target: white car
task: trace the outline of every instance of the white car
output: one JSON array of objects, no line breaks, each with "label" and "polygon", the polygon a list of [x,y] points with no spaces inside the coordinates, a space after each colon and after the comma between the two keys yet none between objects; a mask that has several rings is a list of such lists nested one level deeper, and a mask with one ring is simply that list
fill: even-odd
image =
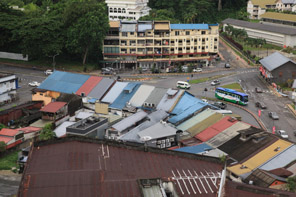
[{"label": "white car", "polygon": [[193,72],[202,72],[202,69],[200,68],[195,68],[197,69],[193,69]]},{"label": "white car", "polygon": [[43,73],[45,73],[45,75],[50,75],[54,72],[51,70],[47,70]]},{"label": "white car", "polygon": [[282,130],[279,130],[277,131],[278,135],[279,135],[283,138],[288,139],[288,133],[287,135],[286,131]]},{"label": "white car", "polygon": [[207,103],[209,102],[205,99],[202,99],[203,102]]},{"label": "white car", "polygon": [[219,80],[215,80],[210,83],[212,84],[210,85],[215,86],[220,84],[220,81]]},{"label": "white car", "polygon": [[40,86],[40,83],[36,81],[32,81],[34,82],[30,82],[28,85],[32,87],[36,87]]}]

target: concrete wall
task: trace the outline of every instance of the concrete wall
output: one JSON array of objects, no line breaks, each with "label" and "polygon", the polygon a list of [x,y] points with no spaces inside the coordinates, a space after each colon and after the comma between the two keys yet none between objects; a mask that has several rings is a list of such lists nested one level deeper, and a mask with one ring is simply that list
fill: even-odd
[{"label": "concrete wall", "polygon": [[104,103],[95,103],[95,112],[101,114],[106,114],[107,116],[108,112],[108,109],[109,105]]},{"label": "concrete wall", "polygon": [[4,58],[8,59],[19,60],[28,61],[28,55],[25,56],[27,57],[23,57],[23,56],[22,54],[12,53],[4,52],[0,52],[0,58]]},{"label": "concrete wall", "polygon": [[296,77],[296,64],[295,64],[291,62],[287,62],[287,63],[274,70],[271,72],[273,77],[273,82],[278,83],[283,83],[287,81],[289,79],[295,79]]}]

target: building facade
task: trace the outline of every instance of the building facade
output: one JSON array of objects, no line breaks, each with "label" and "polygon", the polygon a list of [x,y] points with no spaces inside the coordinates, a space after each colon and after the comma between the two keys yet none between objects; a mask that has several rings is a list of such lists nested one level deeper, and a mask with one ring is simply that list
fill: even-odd
[{"label": "building facade", "polygon": [[249,0],[247,6],[247,11],[250,15],[249,16],[250,19],[260,19],[262,14],[264,14],[266,11],[266,9],[276,9],[276,0]]},{"label": "building facade", "polygon": [[296,0],[277,0],[276,5],[276,9],[282,11],[291,11],[295,12],[295,10]]},{"label": "building facade", "polygon": [[168,21],[118,21],[116,22],[110,22],[110,30],[104,41],[104,49],[103,53],[105,62],[115,64],[117,68],[151,68],[154,66],[164,68],[164,67],[177,64],[196,63],[200,61],[209,61],[212,55],[216,55],[218,51],[219,36],[218,29],[218,24],[172,24]]},{"label": "building facade", "polygon": [[10,102],[16,99],[16,90],[18,87],[18,80],[16,76],[15,75],[5,74],[0,74],[0,106],[5,104],[6,103]]},{"label": "building facade", "polygon": [[149,11],[152,10],[146,5],[148,4],[148,0],[106,0],[107,6],[108,6],[109,20],[119,20],[123,19],[136,20],[143,16],[149,15]]}]

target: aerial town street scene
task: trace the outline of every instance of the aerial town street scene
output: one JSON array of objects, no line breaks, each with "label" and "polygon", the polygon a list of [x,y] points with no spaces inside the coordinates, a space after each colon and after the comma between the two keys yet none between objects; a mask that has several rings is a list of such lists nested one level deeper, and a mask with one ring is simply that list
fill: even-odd
[{"label": "aerial town street scene", "polygon": [[0,196],[41,197],[89,196],[112,197],[179,197],[184,196],[239,197],[296,196],[296,0],[104,0],[0,0]]}]

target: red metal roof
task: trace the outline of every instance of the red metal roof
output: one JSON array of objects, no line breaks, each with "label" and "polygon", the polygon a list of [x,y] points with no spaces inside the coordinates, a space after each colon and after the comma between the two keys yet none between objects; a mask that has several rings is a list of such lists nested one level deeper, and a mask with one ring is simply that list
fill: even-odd
[{"label": "red metal roof", "polygon": [[86,97],[91,91],[102,79],[102,77],[92,76],[91,76],[77,91],[76,93],[77,95],[81,95],[81,93],[85,93],[84,94]]},{"label": "red metal roof", "polygon": [[24,134],[35,132],[37,132],[41,130],[41,128],[33,127],[26,127],[22,128],[19,128],[15,130],[22,131],[24,132]]},{"label": "red metal roof", "polygon": [[6,142],[4,143],[6,144],[13,139],[15,138],[11,137],[4,137],[0,136],[0,141]]},{"label": "red metal roof", "polygon": [[19,133],[19,131],[14,129],[3,128],[0,132],[0,135],[4,136],[8,136],[13,137],[18,133]]},{"label": "red metal roof", "polygon": [[[212,179],[208,178],[196,178],[196,176],[202,177],[203,175],[210,176],[215,175],[222,172],[223,166],[219,163],[219,159],[209,157],[183,153],[175,151],[162,150],[150,148],[145,152],[143,147],[138,147],[120,143],[92,140],[92,142],[70,141],[66,138],[61,142],[36,145],[31,151],[19,190],[19,196],[53,196],[57,197],[62,196],[131,196],[141,196],[141,192],[138,183],[138,179],[144,179],[159,178],[163,180],[172,182],[179,196],[205,196],[216,197],[219,186],[220,178],[218,177],[214,183]],[[187,176],[190,176],[189,180]]]},{"label": "red metal roof", "polygon": [[237,122],[237,120],[231,122],[231,121],[228,120],[233,118],[229,117],[226,117],[204,130],[200,133],[194,137],[204,142],[207,141],[218,134],[231,126]]},{"label": "red metal roof", "polygon": [[52,102],[43,107],[40,111],[47,112],[55,113],[56,112],[68,103],[65,102]]}]

